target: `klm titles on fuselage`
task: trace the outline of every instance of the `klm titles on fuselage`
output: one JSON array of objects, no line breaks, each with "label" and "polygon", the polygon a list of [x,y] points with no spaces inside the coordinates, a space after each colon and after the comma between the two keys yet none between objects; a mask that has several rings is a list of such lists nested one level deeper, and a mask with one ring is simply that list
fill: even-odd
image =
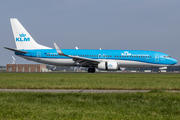
[{"label": "klm titles on fuselage", "polygon": [[30,41],[30,38],[25,36],[27,35],[26,34],[22,34],[24,33],[18,35],[21,37],[16,37],[16,42],[23,42]]}]

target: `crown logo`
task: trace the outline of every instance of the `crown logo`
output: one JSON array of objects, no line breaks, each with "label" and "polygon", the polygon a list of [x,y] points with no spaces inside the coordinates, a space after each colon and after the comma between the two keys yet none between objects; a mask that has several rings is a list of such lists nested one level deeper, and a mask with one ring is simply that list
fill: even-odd
[{"label": "crown logo", "polygon": [[130,55],[132,54],[127,51],[123,52],[125,53],[121,53],[121,55]]},{"label": "crown logo", "polygon": [[109,64],[108,67],[113,67],[113,65]]},{"label": "crown logo", "polygon": [[24,33],[18,35],[21,37],[25,37],[26,35],[27,34],[22,34]]}]

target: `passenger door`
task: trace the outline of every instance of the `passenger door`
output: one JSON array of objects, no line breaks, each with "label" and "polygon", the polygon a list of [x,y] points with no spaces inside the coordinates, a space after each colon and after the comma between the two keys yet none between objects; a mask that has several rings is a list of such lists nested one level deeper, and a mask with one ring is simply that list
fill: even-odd
[{"label": "passenger door", "polygon": [[37,52],[37,59],[40,60],[41,56],[41,52]]},{"label": "passenger door", "polygon": [[155,62],[159,62],[159,54],[157,52],[155,55]]}]

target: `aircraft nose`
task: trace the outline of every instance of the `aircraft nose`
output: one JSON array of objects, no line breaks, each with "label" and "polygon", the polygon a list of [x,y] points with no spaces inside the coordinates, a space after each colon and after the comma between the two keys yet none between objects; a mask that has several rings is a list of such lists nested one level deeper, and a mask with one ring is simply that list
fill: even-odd
[{"label": "aircraft nose", "polygon": [[172,58],[171,61],[172,59],[172,64],[176,64],[178,61],[176,59]]}]

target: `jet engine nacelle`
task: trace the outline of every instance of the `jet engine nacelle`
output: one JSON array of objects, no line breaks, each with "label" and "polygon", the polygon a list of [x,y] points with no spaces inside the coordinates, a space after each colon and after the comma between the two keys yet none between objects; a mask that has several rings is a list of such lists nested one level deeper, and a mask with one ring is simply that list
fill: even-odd
[{"label": "jet engine nacelle", "polygon": [[103,70],[119,70],[119,68],[117,62],[102,62],[98,64],[98,69]]}]

